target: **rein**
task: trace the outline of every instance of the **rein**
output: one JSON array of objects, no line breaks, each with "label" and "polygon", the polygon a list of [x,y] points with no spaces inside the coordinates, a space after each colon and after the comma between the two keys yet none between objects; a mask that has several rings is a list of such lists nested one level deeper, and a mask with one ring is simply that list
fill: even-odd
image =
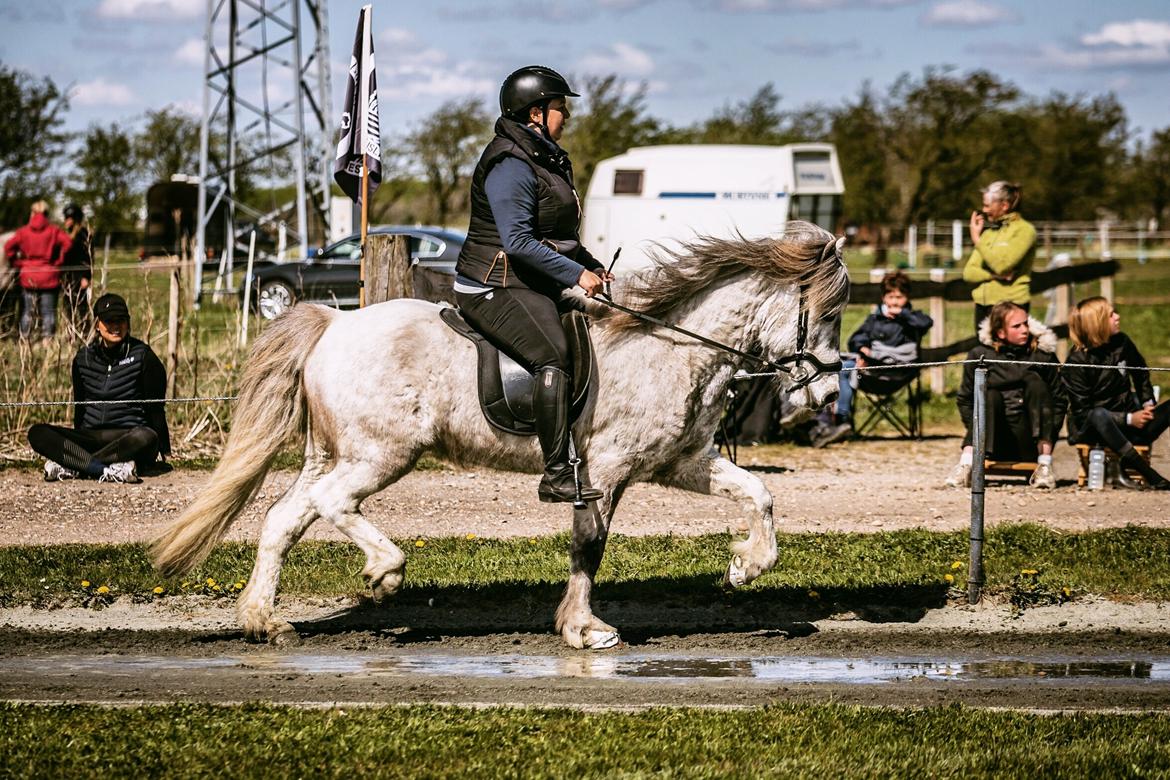
[{"label": "rein", "polygon": [[838,372],[843,367],[840,360],[829,363],[823,362],[814,354],[805,350],[808,332],[807,284],[800,284],[799,310],[796,352],[773,361],[738,349],[614,302],[606,283],[604,292],[592,299],[611,308],[627,314],[637,319],[680,334],[708,346],[750,361],[772,372],[786,374],[793,383],[789,390],[803,389],[822,374]]}]

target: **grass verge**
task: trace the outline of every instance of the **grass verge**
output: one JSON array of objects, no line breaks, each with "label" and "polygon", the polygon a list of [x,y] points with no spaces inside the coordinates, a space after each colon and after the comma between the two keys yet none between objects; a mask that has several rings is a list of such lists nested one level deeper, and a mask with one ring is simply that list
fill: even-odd
[{"label": "grass verge", "polygon": [[[725,595],[719,584],[728,558],[727,535],[630,537],[612,537],[599,576],[599,598],[612,600],[695,603],[723,598],[746,603],[801,602],[827,612],[875,603],[939,605],[966,586],[967,534],[904,530],[870,534],[780,534],[777,567],[747,588]],[[1020,607],[1064,601],[1088,593],[1133,600],[1170,599],[1170,531],[1133,527],[1074,534],[1026,524],[996,527],[985,542],[986,593],[1005,596]],[[0,606],[81,603],[99,607],[122,595],[147,600],[192,593],[227,597],[238,591],[247,580],[256,550],[251,543],[221,544],[207,562],[184,580],[165,580],[152,570],[143,545],[0,546]],[[398,599],[414,604],[441,595],[448,604],[497,606],[511,599],[556,599],[569,568],[567,535],[505,540],[476,538],[471,535],[459,538],[398,539],[409,556],[406,584]],[[343,543],[307,542],[294,547],[282,576],[282,592],[289,595],[331,596],[361,593],[363,558],[357,547]]]},{"label": "grass verge", "polygon": [[1079,714],[1054,716],[982,711],[953,706],[914,710],[885,710],[839,705],[779,705],[741,712],[678,710],[591,714],[559,710],[475,709],[426,706],[316,711],[261,705],[230,707],[184,704],[119,710],[90,706],[42,707],[0,704],[0,772],[10,776],[124,777],[220,777],[226,772],[245,777],[284,777],[291,773],[325,777],[562,777],[605,776],[753,777],[774,776],[858,777],[989,776],[1142,776],[1162,773],[1170,764],[1170,715]]}]

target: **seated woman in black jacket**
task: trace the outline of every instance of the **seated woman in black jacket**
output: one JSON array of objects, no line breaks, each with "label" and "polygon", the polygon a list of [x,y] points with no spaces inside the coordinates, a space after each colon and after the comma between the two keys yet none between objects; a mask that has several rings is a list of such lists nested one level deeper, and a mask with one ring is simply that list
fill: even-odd
[{"label": "seated woman in black jacket", "polygon": [[1070,317],[1070,334],[1076,346],[1067,358],[1064,378],[1070,402],[1069,425],[1069,442],[1107,446],[1118,454],[1122,466],[1117,483],[1130,488],[1142,487],[1126,477],[1126,468],[1140,472],[1151,490],[1170,490],[1170,482],[1151,467],[1134,449],[1134,444],[1149,445],[1170,426],[1170,400],[1156,406],[1148,370],[1125,370],[1125,368],[1146,368],[1146,361],[1129,337],[1120,331],[1120,316],[1105,298],[1093,297],[1080,302]]},{"label": "seated woman in black jacket", "polygon": [[147,400],[164,398],[166,390],[166,372],[163,364],[147,344],[129,335],[130,321],[125,299],[110,292],[98,298],[93,308],[97,323],[97,335],[92,342],[82,347],[74,358],[72,369],[74,400],[79,402],[112,401],[120,403],[80,403],[74,407],[74,428],[38,423],[28,431],[29,446],[47,460],[44,466],[45,481],[90,477],[105,482],[140,483],[136,467],[153,462],[159,454],[170,454],[169,432],[163,403],[142,403]]},{"label": "seated woman in black jacket", "polygon": [[[989,316],[981,323],[978,335],[981,343],[968,353],[967,361],[984,360],[988,370],[986,404],[986,455],[993,460],[1036,461],[1037,467],[1029,481],[1030,487],[1051,489],[1056,486],[1052,465],[1052,450],[1064,419],[1066,401],[1060,375],[1060,364],[1055,352],[1057,340],[1054,333],[1037,320],[1030,318],[1022,307],[1012,302],[1000,302],[992,308]],[[973,458],[973,420],[975,363],[964,364],[963,380],[956,400],[966,431],[960,459],[945,482],[950,487],[969,487]],[[1008,360],[1042,364],[1030,366]]]}]

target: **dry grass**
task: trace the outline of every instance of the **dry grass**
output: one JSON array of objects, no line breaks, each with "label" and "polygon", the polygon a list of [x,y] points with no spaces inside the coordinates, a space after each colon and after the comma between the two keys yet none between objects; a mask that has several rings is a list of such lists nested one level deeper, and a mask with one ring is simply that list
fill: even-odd
[{"label": "dry grass", "polygon": [[[30,453],[25,436],[30,425],[41,422],[72,425],[73,409],[68,405],[10,406],[18,403],[71,401],[71,364],[78,349],[92,333],[78,334],[61,324],[57,337],[25,343],[14,338],[15,314],[9,310],[0,322],[5,337],[0,343],[0,460],[27,459]],[[181,275],[181,287],[175,397],[212,397],[233,395],[247,349],[239,347],[240,311],[236,295],[226,293],[218,302],[206,295],[198,312],[191,304],[191,275],[189,267]],[[105,288],[100,285],[100,273],[95,273],[95,296],[108,291],[124,295],[131,311],[132,334],[148,343],[164,363],[168,365],[168,315],[171,274],[177,264],[175,258],[159,258],[142,264],[128,253],[112,253]],[[172,403],[167,409],[175,455],[194,457],[217,454],[224,443],[230,419],[230,402]],[[249,330],[254,338],[262,322],[253,317]],[[204,284],[214,283],[214,277],[207,276]]]}]

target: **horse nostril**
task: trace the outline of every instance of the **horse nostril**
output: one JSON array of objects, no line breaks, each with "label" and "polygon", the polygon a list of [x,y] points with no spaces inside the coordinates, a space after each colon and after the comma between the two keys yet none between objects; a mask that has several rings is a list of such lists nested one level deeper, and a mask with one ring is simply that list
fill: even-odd
[{"label": "horse nostril", "polygon": [[837,401],[839,395],[839,391],[833,391],[827,395],[821,405],[827,406],[833,404]]}]

